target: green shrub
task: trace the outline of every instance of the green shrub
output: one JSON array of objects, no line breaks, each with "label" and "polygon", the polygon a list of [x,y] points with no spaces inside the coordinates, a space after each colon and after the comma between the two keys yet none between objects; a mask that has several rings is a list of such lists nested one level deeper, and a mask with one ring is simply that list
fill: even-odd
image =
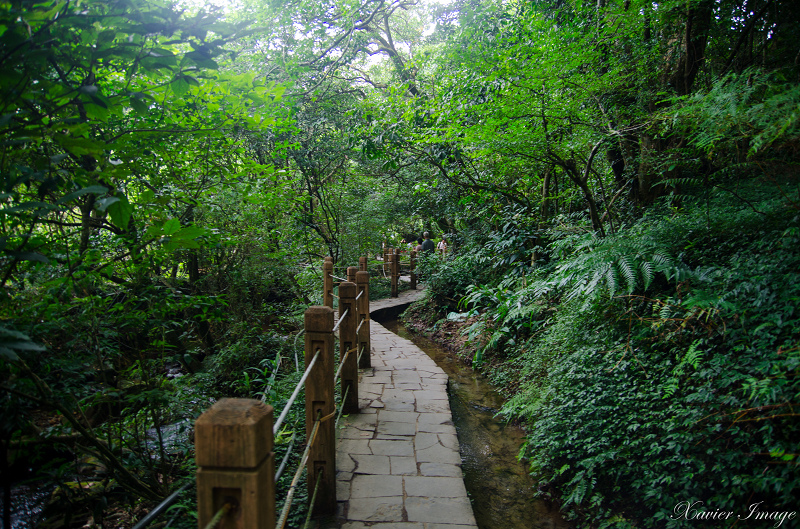
[{"label": "green shrub", "polygon": [[295,351],[294,338],[251,329],[249,333],[246,329],[239,328],[240,339],[224,347],[215,355],[207,357],[204,361],[204,371],[211,375],[213,388],[222,395],[229,397],[239,396],[253,398],[258,391],[255,379],[262,380],[261,386],[265,385],[269,375],[264,374],[265,369],[271,373],[279,356],[284,356],[284,362],[291,360],[292,365]]},{"label": "green shrub", "polygon": [[639,237],[680,256],[684,272],[678,284],[660,283],[644,295],[643,284],[628,281],[630,295],[614,298],[608,284],[593,284],[590,271],[604,262],[602,255],[620,255],[636,250],[623,237],[608,238],[600,256],[589,259],[574,254],[559,264],[559,270],[572,268],[578,291],[571,301],[560,304],[551,322],[529,340],[517,360],[526,383],[523,390],[505,405],[505,414],[529,419],[530,432],[524,451],[534,469],[541,473],[569,516],[597,526],[678,527],[687,521],[672,519],[673,509],[680,501],[702,501],[706,507],[746,514],[746,506],[764,501],[762,511],[791,508],[800,491],[800,470],[795,446],[800,431],[795,412],[800,385],[796,376],[800,358],[800,215],[762,188],[749,193],[747,203],[732,205],[718,194],[705,203],[687,204],[681,215],[652,218],[637,229]]},{"label": "green shrub", "polygon": [[471,253],[465,255],[453,254],[445,260],[434,254],[422,256],[418,262],[418,270],[429,292],[429,298],[438,305],[455,309],[460,301],[468,292],[471,285],[480,283],[485,279],[487,271],[480,255]]}]

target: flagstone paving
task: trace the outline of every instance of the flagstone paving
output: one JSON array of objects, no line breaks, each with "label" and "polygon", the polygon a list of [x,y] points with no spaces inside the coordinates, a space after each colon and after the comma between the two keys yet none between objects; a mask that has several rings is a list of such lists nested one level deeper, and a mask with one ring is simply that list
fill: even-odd
[{"label": "flagstone paving", "polygon": [[[360,413],[341,418],[345,426],[338,431],[337,454],[337,497],[339,504],[338,521],[332,527],[355,529],[374,527],[381,529],[464,529],[477,527],[463,480],[459,447],[446,393],[447,376],[431,358],[409,341],[395,335],[373,320],[370,324],[372,351],[372,368],[361,370],[359,387]],[[411,302],[422,294],[422,290],[403,292],[400,297],[370,303],[370,311]]]}]

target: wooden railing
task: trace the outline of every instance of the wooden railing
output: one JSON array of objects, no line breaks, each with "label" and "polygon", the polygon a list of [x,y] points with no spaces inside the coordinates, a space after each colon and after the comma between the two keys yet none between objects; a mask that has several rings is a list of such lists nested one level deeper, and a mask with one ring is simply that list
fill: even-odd
[{"label": "wooden railing", "polygon": [[[273,407],[256,399],[222,399],[199,417],[195,424],[198,516],[199,528],[216,527],[251,529],[281,529],[285,525],[297,485],[303,473],[307,473],[308,495],[310,499],[309,517],[336,512],[335,463],[335,426],[342,413],[358,413],[358,368],[370,367],[369,273],[367,269],[367,258],[362,257],[358,267],[347,267],[345,279],[333,276],[333,260],[327,257],[323,264],[323,306],[309,306],[304,316],[306,370],[275,424],[273,424]],[[306,448],[280,513],[276,513],[274,438],[303,386],[305,390],[305,412]],[[389,253],[393,295],[397,295],[396,283],[400,273],[399,251]],[[339,363],[337,368],[334,356],[334,334],[339,331]],[[335,404],[335,384],[339,380],[342,406],[337,410]],[[333,298],[338,297],[338,318],[334,321]],[[412,284],[416,288],[416,278],[413,269],[415,256],[411,256]],[[332,291],[338,279],[338,296]],[[284,468],[287,455],[278,472]]]},{"label": "wooden railing", "polygon": [[[384,248],[383,256],[382,269],[384,276],[390,278],[391,292],[391,297],[398,297],[400,277],[404,266],[410,277],[410,289],[416,290],[418,282],[418,276],[416,272],[417,252],[413,250],[409,251],[409,260],[404,262],[399,248]],[[340,278],[333,274],[334,267],[332,257],[326,257],[323,266],[323,304],[333,308],[333,300],[336,296],[333,288],[344,278]],[[360,257],[358,270],[367,272],[368,262],[367,257]],[[353,282],[349,274],[346,280]],[[348,273],[350,269],[356,269],[356,267],[347,267]]]}]

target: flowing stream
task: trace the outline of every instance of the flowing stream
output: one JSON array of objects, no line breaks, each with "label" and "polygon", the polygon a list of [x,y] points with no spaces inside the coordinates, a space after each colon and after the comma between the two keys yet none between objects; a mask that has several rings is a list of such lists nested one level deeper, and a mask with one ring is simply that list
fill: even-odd
[{"label": "flowing stream", "polygon": [[465,484],[471,500],[479,529],[565,529],[569,527],[557,511],[542,500],[532,499],[534,483],[527,471],[527,465],[516,458],[524,438],[524,432],[518,427],[505,423],[494,416],[503,404],[503,399],[491,386],[486,379],[433,342],[408,330],[397,319],[380,323],[389,330],[413,342],[431,357],[449,376],[448,391],[452,413],[459,440]]},{"label": "flowing stream", "polygon": [[[10,519],[10,525],[11,529],[24,529],[34,527],[39,520],[43,511],[45,505],[52,492],[52,488],[38,488],[36,483],[32,485],[26,484],[16,484],[11,486]],[[2,494],[0,494],[0,521],[3,517],[3,502]]]}]

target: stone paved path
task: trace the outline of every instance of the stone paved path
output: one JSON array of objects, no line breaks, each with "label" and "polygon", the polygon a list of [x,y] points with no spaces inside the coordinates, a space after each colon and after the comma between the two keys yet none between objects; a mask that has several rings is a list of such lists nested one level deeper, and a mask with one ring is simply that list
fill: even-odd
[{"label": "stone paved path", "polygon": [[[372,527],[383,529],[464,529],[477,527],[462,477],[460,451],[446,393],[447,375],[428,356],[411,342],[400,338],[372,320],[371,324],[372,368],[361,371],[359,391],[361,412],[342,419],[344,426],[338,433],[337,456],[337,496],[339,503],[339,520],[334,527],[353,529]],[[420,296],[421,290],[402,293],[401,298],[370,303],[372,311],[396,304],[406,304]]]},{"label": "stone paved path", "polygon": [[[403,305],[407,305],[419,299],[423,296],[425,291],[422,288],[417,290],[408,290],[400,292],[398,298],[386,298],[375,301],[370,301],[370,312],[374,313],[383,309]],[[408,276],[400,276],[401,280]]]}]

